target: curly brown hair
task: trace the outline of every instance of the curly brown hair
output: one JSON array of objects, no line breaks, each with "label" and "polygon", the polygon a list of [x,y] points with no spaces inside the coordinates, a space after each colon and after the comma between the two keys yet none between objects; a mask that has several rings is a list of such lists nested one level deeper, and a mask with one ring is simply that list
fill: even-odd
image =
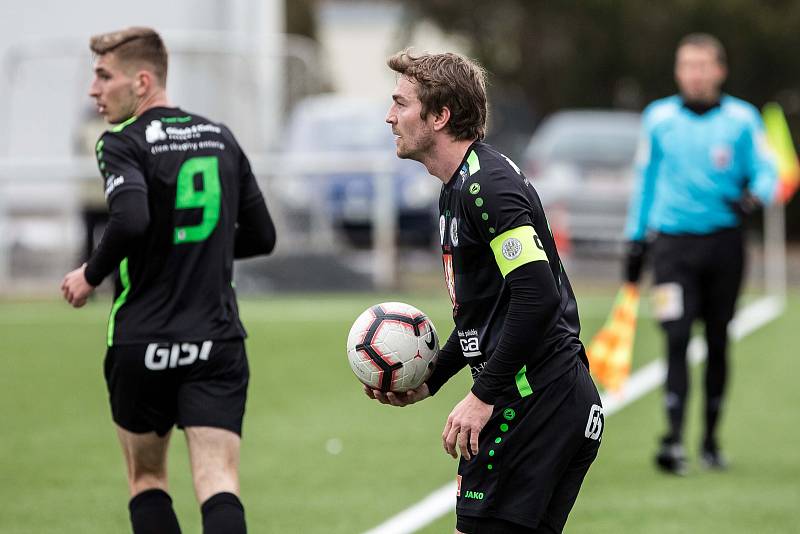
[{"label": "curly brown hair", "polygon": [[426,53],[415,56],[407,49],[394,54],[387,60],[387,64],[392,70],[416,83],[418,96],[422,105],[421,118],[425,119],[429,113],[438,113],[446,106],[450,111],[449,130],[456,140],[481,140],[485,137],[487,115],[486,74],[484,69],[475,61],[453,53],[432,54]]}]

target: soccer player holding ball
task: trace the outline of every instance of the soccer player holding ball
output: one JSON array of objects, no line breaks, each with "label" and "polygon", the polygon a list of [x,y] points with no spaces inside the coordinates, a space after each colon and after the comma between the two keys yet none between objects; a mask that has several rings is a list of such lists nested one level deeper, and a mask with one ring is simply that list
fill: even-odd
[{"label": "soccer player holding ball", "polygon": [[204,534],[245,534],[244,509],[240,501],[238,472],[241,431],[249,376],[243,329],[232,284],[233,259],[269,253],[275,245],[275,229],[246,156],[227,127],[170,105],[166,96],[167,51],[159,35],[150,28],[132,28],[93,37],[89,46],[95,55],[94,76],[90,91],[100,114],[115,127],[101,136],[96,151],[111,217],[99,246],[84,265],[66,275],[61,287],[65,299],[76,308],[83,306],[95,287],[117,268],[115,298],[108,324],[105,370],[113,418],[127,465],[133,534],[177,534],[181,531],[167,489],[167,450],[173,425],[186,431],[195,493],[201,506]]},{"label": "soccer player holding ball", "polygon": [[575,298],[559,258],[539,197],[515,164],[483,140],[487,113],[484,70],[473,61],[452,53],[413,55],[405,50],[389,58],[388,66],[397,73],[397,83],[386,119],[396,136],[397,157],[417,160],[443,182],[440,198],[440,239],[446,281],[452,302],[455,328],[439,352],[437,365],[425,384],[402,394],[364,387],[367,395],[385,404],[404,407],[433,395],[458,371],[469,364],[474,380],[471,392],[450,412],[441,437],[447,454],[459,456],[456,531],[463,534],[561,532],[587,472],[598,452],[604,422],[600,398],[590,377],[584,348],[579,338],[580,328]]}]

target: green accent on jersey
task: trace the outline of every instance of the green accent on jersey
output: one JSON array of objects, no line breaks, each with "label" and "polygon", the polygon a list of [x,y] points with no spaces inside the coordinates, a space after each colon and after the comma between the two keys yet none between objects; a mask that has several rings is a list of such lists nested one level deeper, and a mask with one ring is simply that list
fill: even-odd
[{"label": "green accent on jersey", "polygon": [[526,364],[517,374],[515,377],[515,382],[521,397],[525,397],[531,395],[533,392],[529,382],[526,375]]},{"label": "green accent on jersey", "polygon": [[118,124],[111,129],[111,132],[118,132],[122,131],[125,127],[136,121],[138,117],[137,116],[133,116],[128,119],[122,123]]},{"label": "green accent on jersey", "polygon": [[103,154],[104,154],[102,150],[98,152],[97,153],[97,158],[98,160],[102,160],[103,158]]},{"label": "green accent on jersey", "polygon": [[509,428],[508,424],[504,423],[500,425],[500,429],[502,432],[506,432]]},{"label": "green accent on jersey", "polygon": [[128,258],[126,257],[120,262],[119,271],[120,278],[123,288],[123,290],[114,302],[112,306],[108,324],[107,339],[107,344],[110,348],[113,344],[113,338],[115,326],[115,317],[117,312],[126,302],[130,289],[130,282],[128,270]]},{"label": "green accent on jersey", "polygon": [[494,450],[490,450],[489,452],[489,456],[492,457],[495,455],[495,451]]},{"label": "green accent on jersey", "polygon": [[101,161],[99,165],[100,169],[103,170],[106,168],[106,163],[103,161]]},{"label": "green accent on jersey", "polygon": [[472,183],[469,188],[469,192],[474,195],[478,194],[479,193],[481,188],[479,183],[475,182],[477,183]]},{"label": "green accent on jersey", "polygon": [[161,122],[169,124],[180,123],[185,123],[191,121],[192,117],[189,115],[181,117],[161,117]]},{"label": "green accent on jersey", "polygon": [[479,197],[475,199],[475,205],[478,207],[482,207],[484,203],[483,199],[480,197]]},{"label": "green accent on jersey", "polygon": [[495,229],[494,227],[490,227],[489,230],[490,233],[493,234],[497,231]]},{"label": "green accent on jersey", "polygon": [[488,470],[492,470],[493,469],[493,465],[492,464],[488,464],[487,467]]},{"label": "green accent on jersey", "polygon": [[472,176],[480,170],[480,164],[479,159],[475,151],[473,149],[467,159],[467,163],[469,168],[469,175]]},{"label": "green accent on jersey", "polygon": [[504,278],[513,270],[525,264],[536,261],[547,261],[547,256],[533,227],[528,225],[519,227],[506,231],[491,240],[490,245],[494,253],[497,264]]},{"label": "green accent on jersey", "polygon": [[501,443],[502,439],[501,437],[496,437],[498,438],[494,438],[496,439],[494,440],[496,444],[497,444]]},{"label": "green accent on jersey", "polygon": [[506,408],[503,413],[503,417],[507,420],[510,421],[514,419],[516,414],[514,410],[510,408]]},{"label": "green accent on jersey", "polygon": [[[98,154],[102,154],[102,150],[104,145],[104,141],[103,139],[99,139],[96,145],[96,151]],[[100,157],[102,156],[97,156]]]},{"label": "green accent on jersey", "polygon": [[[214,156],[192,158],[186,161],[179,170],[176,184],[177,188],[175,206],[176,210],[187,209],[203,208],[202,220],[198,225],[178,227],[174,229],[174,244],[202,241],[209,237],[217,225],[220,214],[221,192],[218,163],[218,158]],[[203,189],[199,192],[195,188],[195,177],[198,173],[202,176]]]},{"label": "green accent on jersey", "polygon": [[484,212],[481,215],[482,220],[487,221],[489,217],[488,213]]}]

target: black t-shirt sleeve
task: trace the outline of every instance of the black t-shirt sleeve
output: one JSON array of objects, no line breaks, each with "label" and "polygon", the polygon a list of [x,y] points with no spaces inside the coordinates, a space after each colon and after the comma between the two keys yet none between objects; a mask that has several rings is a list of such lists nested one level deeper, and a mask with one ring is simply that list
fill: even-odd
[{"label": "black t-shirt sleeve", "polygon": [[434,395],[447,381],[465,366],[467,362],[460,348],[460,344],[456,329],[454,329],[445,344],[441,346],[439,351],[436,365],[433,372],[426,382],[429,389],[430,395]]},{"label": "black t-shirt sleeve", "polygon": [[134,142],[123,134],[119,133],[105,132],[97,144],[96,152],[98,167],[105,183],[105,199],[110,203],[114,196],[126,191],[137,190],[147,193],[147,185],[141,163]]},{"label": "black t-shirt sleeve", "polygon": [[505,276],[510,292],[510,300],[504,323],[502,335],[496,348],[472,388],[472,392],[485,403],[494,404],[497,397],[505,388],[514,383],[514,377],[525,364],[536,365],[529,361],[530,355],[540,344],[560,303],[560,295],[548,263],[544,261],[534,261],[517,267]]},{"label": "black t-shirt sleeve", "polygon": [[85,273],[86,280],[93,286],[98,286],[119,264],[129,252],[132,244],[146,233],[150,220],[147,194],[137,189],[129,189],[113,195],[109,202],[109,220],[100,243],[88,261]]},{"label": "black t-shirt sleeve", "polygon": [[523,177],[512,170],[499,168],[490,170],[482,170],[468,180],[461,192],[461,201],[464,214],[471,231],[480,242],[488,243],[509,229],[532,224],[529,202],[524,192],[526,185]]},{"label": "black t-shirt sleeve", "polygon": [[244,258],[262,254],[269,254],[274,248],[276,241],[276,231],[262,193],[246,156],[242,151],[240,164],[241,176],[239,206],[234,248],[234,258]]}]

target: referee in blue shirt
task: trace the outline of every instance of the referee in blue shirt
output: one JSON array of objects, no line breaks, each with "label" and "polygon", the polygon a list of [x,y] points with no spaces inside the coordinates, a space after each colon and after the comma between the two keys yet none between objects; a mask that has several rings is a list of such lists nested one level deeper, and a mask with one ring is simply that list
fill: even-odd
[{"label": "referee in blue shirt", "polygon": [[756,107],[719,91],[727,75],[725,50],[717,38],[707,34],[690,34],[682,39],[676,51],[675,76],[680,94],[652,102],[644,111],[642,136],[637,158],[637,183],[631,199],[625,232],[628,244],[625,267],[626,280],[638,283],[646,251],[654,266],[654,309],[667,337],[668,369],[665,402],[670,430],[663,438],[655,460],[662,470],[676,474],[686,474],[686,457],[681,440],[688,383],[686,352],[694,319],[704,321],[708,355],[705,377],[705,429],[700,458],[705,467],[723,469],[727,463],[721,454],[716,433],[723,402],[727,372],[727,327],[733,315],[743,276],[745,250],[741,225],[744,215],[760,204],[772,202],[777,184],[776,167],[765,140],[762,121]]}]

